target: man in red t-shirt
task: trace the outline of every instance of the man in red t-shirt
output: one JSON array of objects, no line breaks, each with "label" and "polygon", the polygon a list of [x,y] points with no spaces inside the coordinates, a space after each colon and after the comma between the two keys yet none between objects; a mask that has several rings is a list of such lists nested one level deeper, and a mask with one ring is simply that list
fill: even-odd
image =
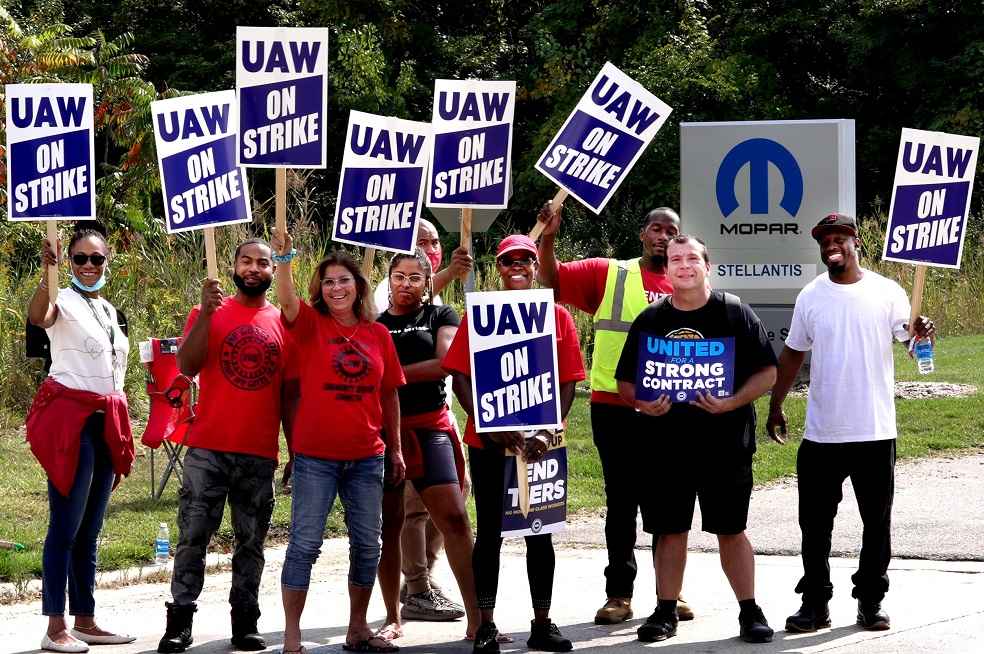
[{"label": "man in red t-shirt", "polygon": [[[641,258],[625,261],[603,258],[584,259],[567,263],[558,262],[555,255],[555,239],[561,223],[561,210],[552,211],[549,202],[541,211],[539,220],[545,224],[538,250],[540,263],[538,278],[543,285],[554,289],[556,300],[593,315],[595,328],[591,378],[591,419],[593,436],[601,461],[605,483],[607,509],[605,529],[609,563],[605,570],[607,601],[596,613],[595,622],[599,624],[619,623],[632,618],[631,601],[637,568],[634,554],[639,496],[634,485],[636,474],[625,474],[636,467],[636,449],[630,441],[639,433],[636,411],[619,397],[614,373],[628,329],[635,317],[648,305],[673,291],[666,274],[666,246],[680,231],[680,218],[674,210],[664,207],[652,210],[643,217],[640,226]],[[678,605],[679,619],[691,619],[693,615],[688,605],[681,600]]]},{"label": "man in red t-shirt", "polygon": [[233,646],[241,650],[262,650],[267,645],[258,632],[258,591],[264,563],[263,548],[274,505],[273,480],[277,462],[282,378],[287,355],[287,336],[278,311],[264,296],[273,279],[272,250],[265,241],[250,238],[236,249],[233,279],[238,291],[233,297],[224,296],[216,279],[208,279],[203,283],[201,304],[191,310],[177,359],[182,373],[190,377],[198,375],[200,391],[195,418],[183,442],[189,448],[184,459],[178,516],[179,538],[175,554],[171,588],[173,602],[167,604],[167,626],[157,650],[163,653],[183,652],[191,643],[192,618],[203,586],[207,544],[220,526],[226,499],[230,505],[235,539],[230,596]]}]

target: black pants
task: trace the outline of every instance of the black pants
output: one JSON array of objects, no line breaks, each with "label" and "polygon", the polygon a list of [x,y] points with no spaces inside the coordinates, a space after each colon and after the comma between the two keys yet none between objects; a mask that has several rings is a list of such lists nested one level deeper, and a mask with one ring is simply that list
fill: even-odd
[{"label": "black pants", "polygon": [[847,477],[851,479],[863,524],[863,531],[859,570],[851,577],[854,584],[853,597],[866,601],[881,601],[890,586],[887,571],[891,556],[891,513],[894,495],[894,471],[896,456],[896,442],[892,439],[868,442],[821,443],[805,440],[800,445],[797,461],[799,508],[799,520],[802,536],[802,555],[804,574],[796,588],[808,601],[824,602],[832,598],[833,588],[830,579],[829,557],[833,524],[842,495],[842,484]]},{"label": "black pants", "polygon": [[637,565],[634,553],[637,531],[637,517],[640,501],[635,472],[639,452],[632,444],[640,435],[638,415],[633,408],[593,402],[590,406],[593,437],[602,465],[606,496],[605,536],[608,555],[608,564],[605,570],[606,582],[606,593],[608,597],[632,598]]},{"label": "black pants", "polygon": [[[469,448],[469,464],[475,499],[477,530],[473,553],[473,563],[478,605],[479,609],[494,609],[496,602],[500,563],[500,553],[502,542],[501,532],[504,502],[504,477],[506,457],[500,448]],[[527,572],[533,609],[549,609],[551,604],[555,562],[555,556],[550,533],[525,537],[527,552]]]}]

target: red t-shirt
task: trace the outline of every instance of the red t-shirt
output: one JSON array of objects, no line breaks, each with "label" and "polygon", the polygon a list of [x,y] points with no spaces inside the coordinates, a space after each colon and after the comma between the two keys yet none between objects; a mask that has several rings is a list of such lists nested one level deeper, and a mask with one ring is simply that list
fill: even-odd
[{"label": "red t-shirt", "polygon": [[[593,258],[560,264],[555,292],[556,301],[573,306],[592,315],[598,311],[606,289],[610,259],[602,258]],[[661,297],[672,293],[672,287],[667,276],[642,268],[642,281],[649,303],[654,302]],[[626,406],[618,394],[600,391],[592,391],[591,401]]]},{"label": "red t-shirt", "polygon": [[[572,316],[564,307],[555,304],[555,318],[557,335],[558,385],[568,382],[584,380],[585,374],[578,336]],[[456,335],[442,363],[442,368],[449,372],[458,372],[471,376],[471,366],[467,319],[466,315],[462,320]],[[468,445],[478,448],[484,447],[476,431],[473,418],[469,415],[463,440]]]},{"label": "red t-shirt", "polygon": [[405,384],[405,377],[388,329],[378,322],[360,322],[358,326],[340,326],[330,315],[323,315],[302,301],[298,315],[292,324],[286,323],[298,352],[295,363],[300,383],[300,398],[293,426],[292,446],[295,453],[329,460],[352,461],[380,455],[386,451],[382,437],[383,419],[380,398],[381,392],[393,390]]},{"label": "red t-shirt", "polygon": [[[279,450],[278,442],[281,416],[281,386],[289,341],[280,318],[280,310],[268,302],[261,308],[246,307],[232,297],[227,297],[213,315],[209,327],[207,356],[198,376],[200,390],[195,417],[183,441],[189,446],[277,459]],[[200,306],[195,306],[187,318],[184,333],[186,338],[199,317]]]}]

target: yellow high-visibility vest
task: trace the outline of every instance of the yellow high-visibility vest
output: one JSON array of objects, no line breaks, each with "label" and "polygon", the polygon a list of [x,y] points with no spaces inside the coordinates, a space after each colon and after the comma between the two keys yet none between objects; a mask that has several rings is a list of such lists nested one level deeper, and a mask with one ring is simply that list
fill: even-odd
[{"label": "yellow high-visibility vest", "polygon": [[629,260],[610,260],[604,296],[593,318],[595,332],[592,361],[591,382],[592,390],[617,393],[615,371],[630,327],[635,318],[649,305],[648,298],[642,279],[640,258]]}]

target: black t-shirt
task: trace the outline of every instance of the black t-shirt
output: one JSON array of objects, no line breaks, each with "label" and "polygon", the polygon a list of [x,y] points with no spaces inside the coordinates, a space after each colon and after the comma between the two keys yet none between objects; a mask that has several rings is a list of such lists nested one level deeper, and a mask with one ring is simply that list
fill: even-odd
[{"label": "black t-shirt", "polygon": [[[394,315],[388,310],[379,315],[377,320],[388,328],[394,342],[400,362],[404,366],[436,358],[437,333],[442,326],[459,326],[459,318],[450,306],[425,304],[416,313],[403,315]],[[416,415],[437,410],[446,403],[445,382],[441,381],[409,383],[399,389],[401,413],[405,415]]]},{"label": "black t-shirt", "polygon": [[[740,304],[740,319],[731,324],[723,292],[712,292],[707,305],[692,311],[682,311],[673,307],[669,300],[648,306],[631,325],[615,374],[617,380],[635,383],[639,356],[639,337],[642,332],[669,338],[692,338],[701,339],[735,337],[734,393],[738,391],[750,377],[764,367],[777,365],[776,357],[761,321],[747,305]],[[754,405],[750,404],[727,413],[715,415],[686,403],[675,403],[667,414],[656,418],[645,416],[658,424],[661,433],[667,433],[667,429],[678,435],[687,434],[695,437],[687,440],[693,445],[722,445],[721,451],[740,451],[750,454],[755,450],[755,418]]]}]

